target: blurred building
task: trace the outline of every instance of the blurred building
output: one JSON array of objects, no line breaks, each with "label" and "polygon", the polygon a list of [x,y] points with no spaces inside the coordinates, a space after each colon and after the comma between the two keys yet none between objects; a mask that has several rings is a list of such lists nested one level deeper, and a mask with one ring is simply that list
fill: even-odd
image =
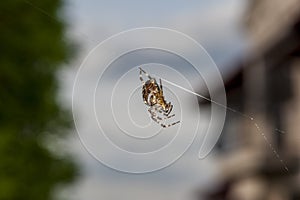
[{"label": "blurred building", "polygon": [[300,199],[300,175],[299,171],[300,145],[300,30],[300,0],[251,0],[245,22],[250,38],[248,55],[238,63],[237,69],[225,82],[228,106],[244,114],[228,111],[224,129],[221,137],[217,145],[219,153],[218,159],[221,169],[218,183],[215,187],[207,189],[208,192],[200,192],[200,199],[267,200],[293,200]]}]

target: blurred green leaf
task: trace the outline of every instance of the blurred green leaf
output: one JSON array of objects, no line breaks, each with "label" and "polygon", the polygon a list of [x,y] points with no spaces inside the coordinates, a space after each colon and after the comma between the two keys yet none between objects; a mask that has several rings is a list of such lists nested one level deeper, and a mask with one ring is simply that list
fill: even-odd
[{"label": "blurred green leaf", "polygon": [[33,0],[5,0],[0,2],[0,99],[0,199],[44,199],[51,199],[51,193],[57,184],[71,182],[76,174],[75,167],[71,159],[64,159],[58,158],[38,142],[42,134],[65,135],[71,126],[70,112],[57,103],[58,83],[56,77],[61,65],[69,59],[73,51],[64,36],[64,31],[66,26],[58,16],[62,5],[62,0],[45,0],[41,1]]}]

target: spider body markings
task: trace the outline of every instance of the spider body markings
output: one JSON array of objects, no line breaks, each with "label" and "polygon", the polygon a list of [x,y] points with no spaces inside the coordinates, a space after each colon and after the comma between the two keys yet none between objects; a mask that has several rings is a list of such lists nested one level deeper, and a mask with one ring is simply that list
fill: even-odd
[{"label": "spider body markings", "polygon": [[[152,77],[145,71],[141,68],[140,69],[139,67],[140,71],[139,77],[143,85],[142,90],[142,96],[144,103],[148,106],[149,106],[148,112],[150,113],[152,120],[159,124],[164,128],[166,128],[174,125],[180,123],[180,121],[177,121],[170,124],[165,124],[164,121],[170,118],[175,116],[175,114],[171,115],[170,114],[174,106],[170,103],[172,102],[167,102],[164,97],[162,83],[160,78],[160,84],[157,83],[156,79]],[[143,73],[148,79],[149,80],[145,81],[144,81],[143,77]]]}]

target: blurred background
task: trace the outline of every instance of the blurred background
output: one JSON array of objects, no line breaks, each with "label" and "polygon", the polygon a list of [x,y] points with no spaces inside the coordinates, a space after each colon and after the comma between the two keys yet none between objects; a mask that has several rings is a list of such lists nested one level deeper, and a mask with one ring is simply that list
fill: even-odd
[{"label": "blurred background", "polygon": [[[139,1],[53,0],[38,1],[34,0],[6,0],[0,2],[1,50],[0,63],[0,199],[73,199],[77,200],[90,199],[205,199],[255,200],[266,199],[275,200],[300,199],[300,177],[299,168],[300,138],[299,134],[300,108],[300,73],[299,69],[300,31],[300,4],[298,0],[233,0],[191,1],[187,2],[174,0],[143,2]],[[118,172],[106,167],[93,158],[83,147],[74,128],[71,112],[72,89],[77,70],[88,53],[99,43],[112,35],[128,29],[147,26],[164,27],[180,31],[192,37],[204,47],[218,66],[223,78],[229,107],[255,118],[256,126],[249,118],[228,110],[223,132],[214,150],[203,161],[197,158],[199,140],[195,142],[182,158],[169,167],[154,173],[135,175]],[[204,113],[205,118],[209,120],[210,103],[198,98],[198,105]],[[89,120],[83,118],[79,123],[89,131]],[[84,112],[85,107],[84,93],[82,103],[75,112]],[[89,88],[90,81],[87,73],[87,81],[82,83]],[[206,94],[199,83],[199,93]]]}]

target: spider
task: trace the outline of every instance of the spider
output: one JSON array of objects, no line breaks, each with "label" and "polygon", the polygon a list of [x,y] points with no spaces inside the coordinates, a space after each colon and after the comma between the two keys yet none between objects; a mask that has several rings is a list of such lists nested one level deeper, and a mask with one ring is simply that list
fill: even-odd
[{"label": "spider", "polygon": [[[170,102],[166,102],[166,101],[163,94],[163,90],[161,78],[159,81],[160,81],[160,86],[156,81],[156,79],[151,77],[148,73],[141,68],[139,66],[140,72],[139,77],[142,83],[143,83],[142,94],[143,100],[146,105],[149,106],[148,112],[150,113],[152,120],[159,124],[164,128],[166,128],[174,125],[180,123],[180,121],[177,121],[170,124],[168,124],[162,123],[166,120],[170,118],[175,116],[175,114],[170,115],[171,112],[173,108],[173,106]],[[149,79],[145,82],[143,78],[143,74]]]}]

